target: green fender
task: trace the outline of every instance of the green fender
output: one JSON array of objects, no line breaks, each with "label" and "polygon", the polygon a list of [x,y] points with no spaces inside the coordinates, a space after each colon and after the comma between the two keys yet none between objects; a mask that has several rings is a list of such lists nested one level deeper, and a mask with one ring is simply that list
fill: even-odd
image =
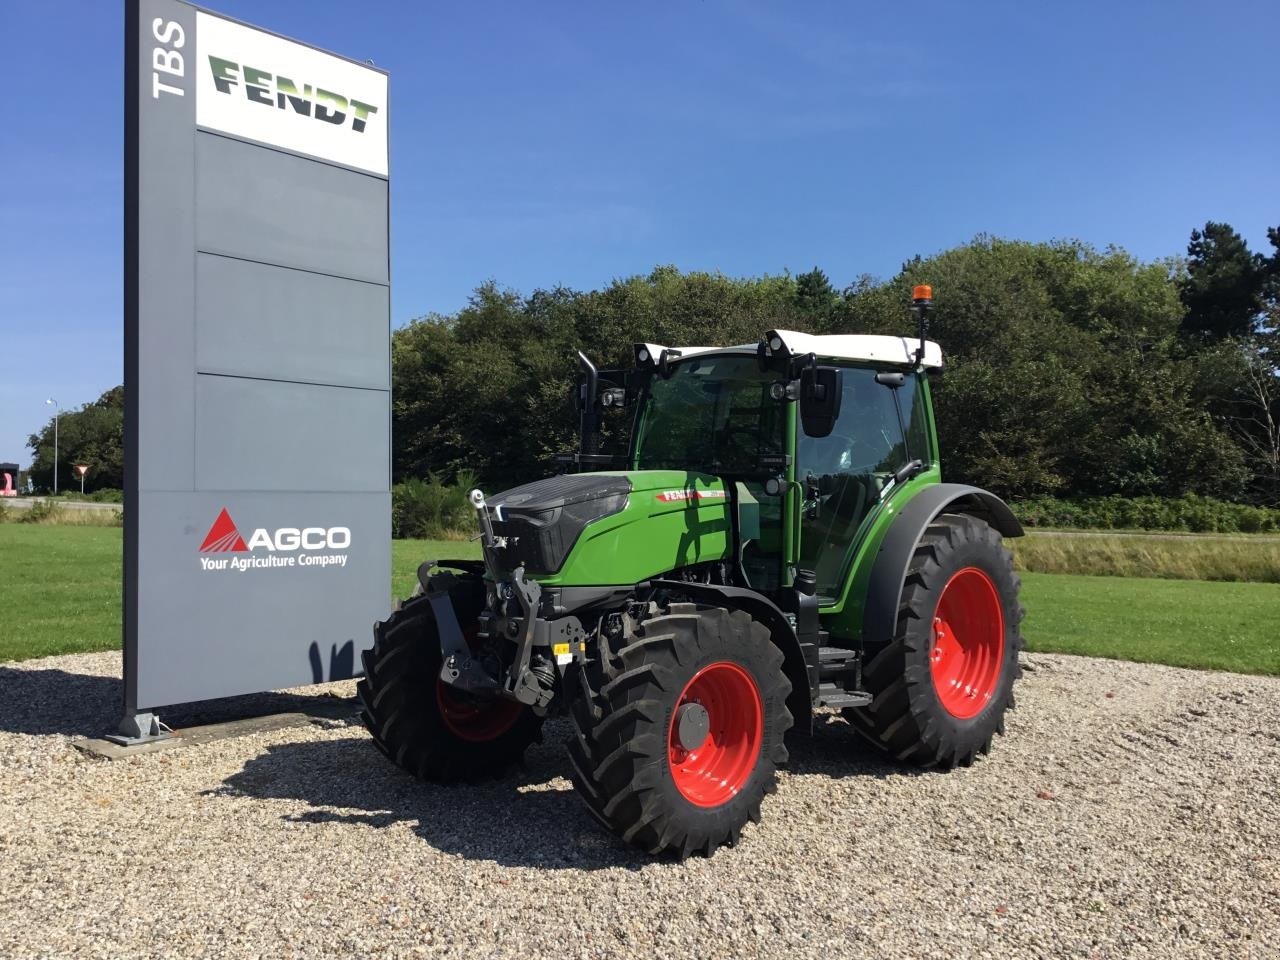
[{"label": "green fender", "polygon": [[1008,506],[998,497],[982,489],[962,484],[938,483],[923,488],[904,505],[882,542],[872,567],[862,621],[862,636],[865,643],[883,643],[891,639],[896,625],[901,595],[911,557],[927,527],[942,513],[956,513],[974,516],[985,521],[1007,538],[1024,536],[1024,530]]}]

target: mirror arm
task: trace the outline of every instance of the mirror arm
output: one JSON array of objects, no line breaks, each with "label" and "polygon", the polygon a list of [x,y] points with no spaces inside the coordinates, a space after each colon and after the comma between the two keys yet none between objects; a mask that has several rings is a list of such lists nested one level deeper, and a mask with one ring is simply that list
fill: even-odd
[{"label": "mirror arm", "polygon": [[895,490],[903,483],[922,472],[925,468],[923,462],[917,459],[909,461],[894,474],[880,491],[877,498],[882,500],[890,493]]}]

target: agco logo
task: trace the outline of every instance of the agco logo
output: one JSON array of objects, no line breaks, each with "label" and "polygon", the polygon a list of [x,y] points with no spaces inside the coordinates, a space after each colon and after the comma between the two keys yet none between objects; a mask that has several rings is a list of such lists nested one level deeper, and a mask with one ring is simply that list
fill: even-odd
[{"label": "agco logo", "polygon": [[[272,530],[257,527],[246,542],[225,506],[214,521],[199,548],[200,554],[250,554],[231,558],[199,557],[203,570],[244,570],[255,568],[309,566],[346,566],[347,554],[331,552],[345,550],[350,546],[352,537],[350,528],[344,526],[322,527],[283,527]],[[264,551],[265,555],[253,556],[256,551]]]},{"label": "agco logo", "polygon": [[299,85],[287,77],[210,55],[208,58],[216,90],[221,94],[232,95],[234,86],[242,86],[245,98],[252,102],[282,110],[290,109],[297,114],[335,125],[345,125],[350,112],[350,129],[357,133],[364,133],[370,115],[377,113],[378,107],[310,84]]}]

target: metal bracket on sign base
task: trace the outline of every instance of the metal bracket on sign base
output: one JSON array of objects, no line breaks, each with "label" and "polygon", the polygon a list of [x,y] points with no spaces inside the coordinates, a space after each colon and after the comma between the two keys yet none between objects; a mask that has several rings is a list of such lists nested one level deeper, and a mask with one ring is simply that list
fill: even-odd
[{"label": "metal bracket on sign base", "polygon": [[116,734],[108,735],[103,739],[121,746],[135,746],[169,739],[175,736],[172,730],[153,713],[145,712],[127,716],[123,718]]}]

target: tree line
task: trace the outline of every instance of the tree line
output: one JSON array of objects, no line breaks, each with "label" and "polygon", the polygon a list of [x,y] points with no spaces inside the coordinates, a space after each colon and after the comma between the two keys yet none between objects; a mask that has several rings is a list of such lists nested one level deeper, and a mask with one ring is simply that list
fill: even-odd
[{"label": "tree line", "polygon": [[[666,266],[586,292],[557,287],[522,294],[487,282],[455,313],[422,316],[392,333],[393,479],[475,475],[486,488],[499,489],[545,474],[552,454],[575,447],[576,418],[569,401],[579,348],[601,367],[626,365],[633,342],[719,345],[754,342],[768,328],[818,333],[913,333],[908,310],[912,285],[928,282],[935,291],[930,336],[942,344],[947,367],[934,388],[945,477],[990,488],[1008,498],[1201,495],[1243,503],[1280,506],[1280,228],[1268,230],[1269,251],[1255,253],[1229,224],[1209,222],[1192,233],[1185,257],[1143,263],[1117,247],[1101,250],[1075,240],[1038,243],[985,237],[930,257],[914,257],[887,281],[864,276],[839,289],[822,270],[742,279]],[[80,417],[99,454],[88,487],[120,484],[122,459],[111,445],[122,435],[118,389],[60,421],[64,465],[91,457],[73,439]],[[51,484],[52,423],[29,442],[35,455],[30,475],[38,488]],[[624,444],[627,422],[623,416],[606,426],[606,443]]]}]

